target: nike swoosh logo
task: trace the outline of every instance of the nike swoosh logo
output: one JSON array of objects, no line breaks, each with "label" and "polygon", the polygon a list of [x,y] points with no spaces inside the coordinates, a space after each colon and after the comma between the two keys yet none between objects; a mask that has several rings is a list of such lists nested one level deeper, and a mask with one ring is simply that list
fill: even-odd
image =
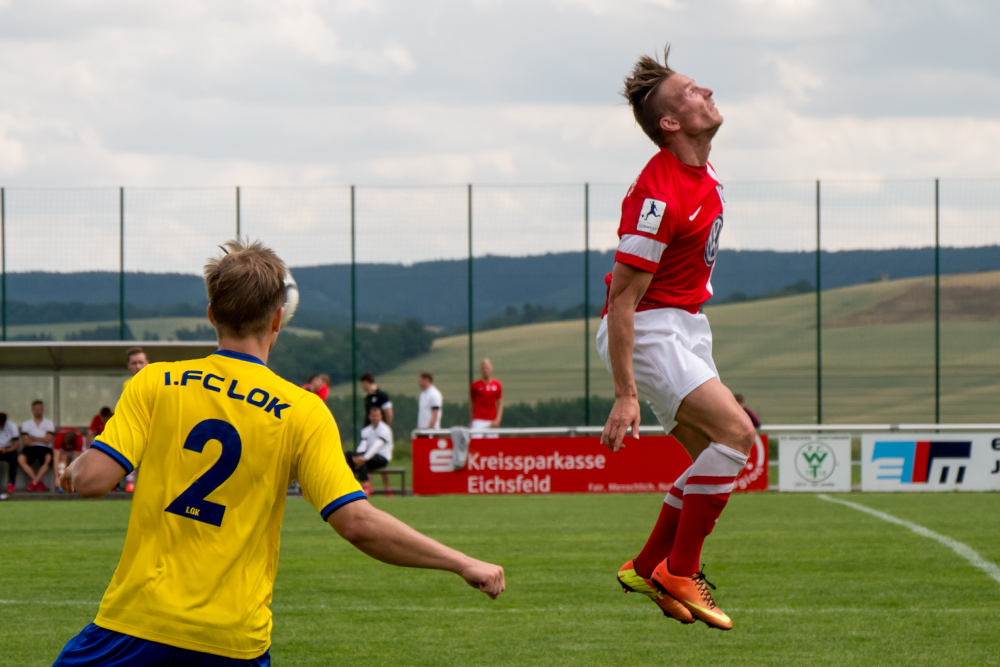
[{"label": "nike swoosh logo", "polygon": [[690,607],[699,611],[721,622],[725,622],[730,620],[729,617],[724,614],[715,613],[708,609],[700,606],[687,600],[682,601]]},{"label": "nike swoosh logo", "polygon": [[701,209],[700,205],[699,208],[689,217],[689,221],[693,221],[696,216],[697,216]]}]

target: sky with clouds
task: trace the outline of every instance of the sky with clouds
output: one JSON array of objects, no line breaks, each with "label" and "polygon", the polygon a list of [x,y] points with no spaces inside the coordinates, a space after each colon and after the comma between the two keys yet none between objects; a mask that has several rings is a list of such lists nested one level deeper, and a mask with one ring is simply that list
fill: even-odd
[{"label": "sky with clouds", "polygon": [[0,182],[7,186],[400,184],[630,182],[653,150],[617,94],[635,57],[672,42],[671,66],[712,88],[726,121],[715,142],[712,161],[726,180],[994,177],[1000,175],[1000,43],[993,33],[1000,22],[1000,3],[958,0],[421,0],[176,0],[155,3],[130,0],[0,0]]}]

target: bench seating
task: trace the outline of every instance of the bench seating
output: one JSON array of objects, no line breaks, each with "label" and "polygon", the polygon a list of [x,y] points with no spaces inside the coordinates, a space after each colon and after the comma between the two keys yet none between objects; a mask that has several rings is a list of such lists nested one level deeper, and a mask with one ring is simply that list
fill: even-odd
[{"label": "bench seating", "polygon": [[[387,466],[371,472],[372,475],[377,474],[382,476],[383,485],[382,489],[377,489],[373,488],[373,493],[385,495],[387,489],[397,495],[405,495],[406,491],[406,469],[402,467]],[[394,489],[388,484],[390,475],[399,475],[400,481],[399,487]]]}]

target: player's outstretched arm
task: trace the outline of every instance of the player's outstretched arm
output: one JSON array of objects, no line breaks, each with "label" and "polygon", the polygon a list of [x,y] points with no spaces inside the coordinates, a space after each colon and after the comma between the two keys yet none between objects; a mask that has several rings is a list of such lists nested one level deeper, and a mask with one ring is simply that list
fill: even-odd
[{"label": "player's outstretched arm", "polygon": [[111,457],[96,449],[88,449],[68,466],[58,481],[63,490],[69,493],[76,491],[86,498],[101,498],[114,488],[125,474],[125,469]]},{"label": "player's outstretched arm", "polygon": [[420,533],[394,517],[376,508],[364,500],[358,500],[336,510],[328,517],[328,521],[338,534],[364,553],[385,563],[406,567],[436,569],[454,572],[463,578],[469,585],[482,591],[495,600],[505,588],[503,567],[477,560],[444,545]]},{"label": "player's outstretched arm", "polygon": [[610,363],[613,375],[616,400],[603,432],[601,442],[613,451],[620,449],[629,426],[633,427],[633,437],[638,438],[638,428],[640,421],[640,409],[633,373],[632,358],[634,343],[634,315],[636,307],[652,281],[653,274],[621,263],[616,263],[613,268],[612,279],[609,291],[607,319]]}]

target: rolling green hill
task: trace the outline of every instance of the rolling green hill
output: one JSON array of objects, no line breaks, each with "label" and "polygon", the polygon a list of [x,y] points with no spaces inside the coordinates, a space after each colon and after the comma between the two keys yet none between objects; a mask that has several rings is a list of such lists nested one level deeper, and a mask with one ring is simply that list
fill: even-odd
[{"label": "rolling green hill", "polygon": [[[934,418],[934,335],[932,278],[917,278],[858,285],[822,292],[823,422],[834,423],[932,422]],[[714,332],[715,358],[724,383],[741,394],[770,423],[815,423],[817,382],[816,299],[813,293],[781,298],[705,308]],[[947,422],[1000,421],[1000,271],[942,276],[941,373],[941,420]],[[490,356],[504,385],[507,402],[579,397],[584,393],[584,328],[582,320],[536,324],[475,334],[475,359]],[[416,395],[418,372],[431,369],[446,400],[464,400],[468,384],[468,340],[465,335],[437,339],[430,354],[410,361],[378,379],[380,386],[391,394]],[[599,361],[592,339],[599,321],[591,320],[591,394],[609,396],[612,392],[610,376]],[[350,394],[350,384],[333,388],[336,395]]]}]

